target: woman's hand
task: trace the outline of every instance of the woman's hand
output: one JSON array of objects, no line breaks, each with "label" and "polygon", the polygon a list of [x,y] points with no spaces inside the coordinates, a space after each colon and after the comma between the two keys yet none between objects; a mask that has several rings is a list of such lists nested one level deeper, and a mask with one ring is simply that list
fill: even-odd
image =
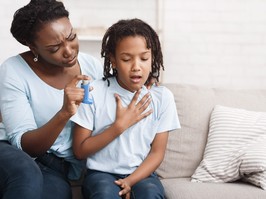
[{"label": "woman's hand", "polygon": [[117,126],[120,130],[120,132],[122,132],[131,126],[138,122],[152,113],[152,109],[148,110],[147,109],[151,101],[150,95],[148,92],[137,104],[137,100],[141,91],[140,90],[135,93],[135,94],[132,100],[128,106],[127,107],[123,107],[119,95],[115,95],[116,100],[117,104],[116,114],[116,118],[115,122]]},{"label": "woman's hand", "polygon": [[77,87],[78,82],[82,80],[89,80],[91,79],[87,76],[83,75],[76,75],[71,81],[71,82],[66,85],[64,89],[64,100],[62,109],[61,109],[62,111],[70,116],[74,115],[77,111],[77,109],[82,101],[84,96],[84,89],[80,88]]},{"label": "woman's hand", "polygon": [[156,78],[152,77],[153,78],[149,78],[151,79],[144,85],[148,88],[146,89],[150,89],[154,84],[157,86],[159,86],[159,83]]}]

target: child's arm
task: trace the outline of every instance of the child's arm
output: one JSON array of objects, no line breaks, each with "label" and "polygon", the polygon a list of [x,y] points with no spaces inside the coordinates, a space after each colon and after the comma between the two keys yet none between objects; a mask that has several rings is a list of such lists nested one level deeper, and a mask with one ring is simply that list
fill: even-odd
[{"label": "child's arm", "polygon": [[119,95],[115,96],[117,104],[116,114],[116,118],[114,122],[110,127],[106,129],[101,133],[91,137],[92,131],[82,127],[76,124],[74,128],[73,146],[73,150],[75,155],[78,159],[84,159],[98,151],[103,148],[111,142],[128,128],[139,121],[151,114],[152,110],[145,112],[147,108],[151,101],[148,92],[137,104],[137,100],[140,92],[139,90],[134,96],[131,102],[127,107],[123,107]]},{"label": "child's arm", "polygon": [[163,160],[167,143],[168,137],[168,132],[164,132],[162,133],[157,133],[153,142],[151,148],[150,152],[146,158],[142,163],[132,174],[127,177],[126,178],[115,181],[116,184],[120,186],[122,190],[119,193],[119,195],[126,195],[126,199],[130,193],[131,187],[138,182],[143,179],[147,177],[157,169]]}]

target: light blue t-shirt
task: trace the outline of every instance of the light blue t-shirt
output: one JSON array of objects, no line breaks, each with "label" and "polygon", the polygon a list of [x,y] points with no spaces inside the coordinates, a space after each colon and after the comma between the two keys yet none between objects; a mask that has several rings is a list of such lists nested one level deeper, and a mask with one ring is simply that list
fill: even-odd
[{"label": "light blue t-shirt", "polygon": [[[167,87],[159,86],[153,86],[149,91],[144,85],[138,100],[139,100],[148,92],[150,92],[152,100],[148,108],[153,110],[153,113],[129,128],[118,137],[101,150],[92,155],[87,158],[87,168],[107,172],[118,174],[130,174],[142,163],[149,153],[151,148],[150,146],[156,134],[167,131],[171,131],[180,127],[180,126],[173,95]],[[83,127],[92,130],[92,136],[99,134],[105,129],[109,127],[115,120],[116,108],[116,103],[114,95],[116,92],[121,98],[123,107],[129,105],[135,93],[133,93],[123,88],[117,83],[116,78],[109,78],[110,82],[110,87],[107,86],[107,81],[99,80],[93,81],[91,85],[94,89],[90,92],[94,102],[92,105],[85,104],[81,104],[76,114],[72,116],[71,120]]]},{"label": "light blue t-shirt", "polygon": [[[64,91],[52,87],[40,79],[32,70],[21,56],[17,55],[8,59],[0,66],[0,108],[4,126],[1,124],[1,129],[2,139],[5,139],[4,131],[4,127],[9,141],[14,145],[21,149],[21,136],[26,132],[40,127],[47,123],[61,108],[63,104],[64,95]],[[48,152],[51,152],[60,157],[69,157],[73,155],[72,148],[72,124],[69,120],[68,122]],[[87,75],[94,79],[102,78],[103,74],[103,66],[97,59],[89,55],[83,53],[79,53],[78,58],[82,74]]]},{"label": "light blue t-shirt", "polygon": [[4,126],[2,122],[0,122],[0,140],[7,140],[6,132]]}]

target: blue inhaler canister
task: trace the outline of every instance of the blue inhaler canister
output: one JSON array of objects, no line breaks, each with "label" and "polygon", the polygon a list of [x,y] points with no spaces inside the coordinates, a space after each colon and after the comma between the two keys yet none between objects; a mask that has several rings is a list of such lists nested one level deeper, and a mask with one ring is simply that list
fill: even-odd
[{"label": "blue inhaler canister", "polygon": [[93,103],[93,99],[91,98],[89,98],[89,87],[90,85],[89,80],[83,80],[81,86],[82,89],[83,87],[84,91],[84,97],[82,102],[86,104],[91,104]]}]

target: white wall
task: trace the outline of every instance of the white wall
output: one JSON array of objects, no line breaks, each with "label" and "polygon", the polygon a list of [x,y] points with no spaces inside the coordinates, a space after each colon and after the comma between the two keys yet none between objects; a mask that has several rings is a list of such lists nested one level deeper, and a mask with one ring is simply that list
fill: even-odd
[{"label": "white wall", "polygon": [[[193,84],[214,87],[255,88],[266,88],[266,1],[262,0],[225,0],[221,1],[215,0],[163,0],[163,15],[160,20],[162,27],[161,39],[163,46],[164,59],[166,68],[162,80],[167,83],[172,82]],[[63,0],[70,13],[70,17],[74,26],[84,28],[93,27],[93,30],[101,30],[102,27],[106,28],[121,18],[140,17],[151,24],[156,30],[158,26],[157,21],[156,4],[157,0],[134,0],[136,1],[114,0],[107,1],[101,0]],[[1,33],[0,41],[2,45],[0,57],[0,63],[9,56],[17,53],[25,49],[13,39],[9,31],[13,13],[18,8],[29,1],[24,0],[0,1]],[[100,39],[81,39],[81,49],[94,55],[100,58]]]},{"label": "white wall", "polygon": [[10,32],[10,29],[13,16],[14,12],[19,8],[29,2],[29,0],[12,0],[10,1],[0,1],[0,28],[1,32],[0,39],[1,48],[0,59],[0,63],[1,63],[10,56],[11,56],[26,50],[27,49],[26,47],[19,44],[12,36]]},{"label": "white wall", "polygon": [[164,77],[164,82],[176,82],[210,86],[217,87],[258,88],[266,88],[266,16],[265,12],[266,8],[266,1],[260,0],[254,0],[250,1],[246,0],[185,0],[165,0],[164,31],[164,50],[166,70]]},{"label": "white wall", "polygon": [[[82,51],[86,51],[100,59],[103,62],[100,55],[101,45],[101,40],[107,28],[111,26],[114,23],[121,19],[136,18],[134,17],[140,18],[145,21],[149,23],[156,30],[158,25],[157,23],[158,19],[157,18],[157,0],[136,0],[132,1],[128,0],[113,0],[109,1],[103,0],[78,0],[63,0],[66,7],[70,12],[70,18],[73,26],[79,29],[80,48]],[[89,38],[83,35],[87,34],[97,37]]]}]

